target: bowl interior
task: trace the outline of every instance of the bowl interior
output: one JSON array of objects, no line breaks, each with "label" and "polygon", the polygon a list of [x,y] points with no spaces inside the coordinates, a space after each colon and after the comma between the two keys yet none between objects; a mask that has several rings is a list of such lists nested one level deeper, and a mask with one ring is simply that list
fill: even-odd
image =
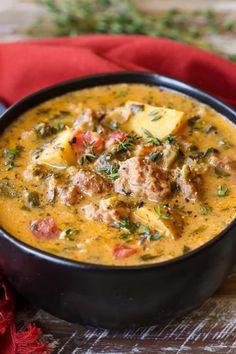
[{"label": "bowl interior", "polygon": [[[0,118],[0,133],[12,122],[20,115],[43,102],[70,92],[92,87],[97,86],[109,85],[123,83],[131,83],[151,85],[170,90],[186,95],[200,102],[209,106],[219,113],[223,115],[236,125],[236,111],[232,108],[209,94],[189,85],[172,78],[150,73],[138,72],[120,72],[118,73],[93,75],[63,82],[43,89],[21,100],[9,108]],[[20,248],[37,256],[49,259],[51,261],[63,263],[68,266],[91,267],[98,269],[114,269],[118,270],[129,269],[142,269],[165,266],[185,259],[192,256],[196,253],[209,246],[224,236],[227,231],[236,225],[236,217],[221,233],[200,247],[182,256],[163,262],[138,266],[113,266],[92,264],[70,260],[54,255],[48,253],[35,248],[19,240],[7,232],[2,228],[0,228],[1,235]]]}]

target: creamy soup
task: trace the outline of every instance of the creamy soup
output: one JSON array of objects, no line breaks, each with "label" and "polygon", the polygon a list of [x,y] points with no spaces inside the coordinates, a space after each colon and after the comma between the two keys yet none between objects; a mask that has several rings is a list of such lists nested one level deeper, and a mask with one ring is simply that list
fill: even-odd
[{"label": "creamy soup", "polygon": [[210,108],[188,97],[166,90],[139,84],[120,84],[81,90],[64,95],[41,104],[22,115],[2,133],[0,147],[0,225],[20,240],[41,250],[72,260],[109,265],[137,265],[164,261],[184,254],[202,245],[215,236],[229,224],[235,216],[236,208],[236,157],[236,130],[233,124]]}]

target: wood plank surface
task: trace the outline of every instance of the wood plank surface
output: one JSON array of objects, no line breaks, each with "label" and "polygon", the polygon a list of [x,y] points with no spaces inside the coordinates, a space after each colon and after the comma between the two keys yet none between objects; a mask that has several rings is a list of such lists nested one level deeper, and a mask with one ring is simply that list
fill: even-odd
[{"label": "wood plank surface", "polygon": [[43,311],[38,309],[31,305],[23,303],[17,315],[18,326],[20,326],[26,321],[31,321],[41,327],[47,339],[51,342],[51,345],[54,349],[53,353],[62,354],[124,354],[128,353],[137,354],[187,354],[191,353],[196,354],[216,353],[221,354],[232,353],[236,353],[236,267],[224,283],[217,292],[198,309],[183,317],[169,322],[163,326],[156,326],[141,328],[134,330],[124,330],[120,331],[91,328],[65,322],[54,317]]}]

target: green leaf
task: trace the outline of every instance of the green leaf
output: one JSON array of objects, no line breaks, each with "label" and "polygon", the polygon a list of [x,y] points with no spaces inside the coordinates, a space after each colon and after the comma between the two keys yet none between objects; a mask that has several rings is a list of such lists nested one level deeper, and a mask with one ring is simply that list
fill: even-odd
[{"label": "green leaf", "polygon": [[136,224],[132,223],[129,218],[124,218],[126,219],[122,219],[114,226],[118,229],[128,230],[132,235],[137,229],[138,228]]},{"label": "green leaf", "polygon": [[156,161],[160,155],[160,152],[152,152],[149,156],[149,160],[154,161]]},{"label": "green leaf", "polygon": [[134,136],[127,135],[126,138],[126,140],[120,142],[117,148],[117,152],[126,152],[131,149],[134,148],[135,145],[134,142],[142,138],[143,137],[136,135],[132,135]]},{"label": "green leaf", "polygon": [[225,185],[221,185],[217,186],[217,195],[220,197],[224,197],[228,195],[229,194],[229,190],[227,186]]},{"label": "green leaf", "polygon": [[200,214],[205,215],[209,215],[212,211],[212,209],[209,205],[205,204],[200,204],[199,206],[199,210]]},{"label": "green leaf", "polygon": [[140,259],[143,261],[147,261],[152,260],[158,257],[159,256],[155,256],[150,254],[145,254],[141,256],[140,255]]},{"label": "green leaf", "polygon": [[158,115],[157,115],[150,120],[152,121],[156,121],[161,119],[162,117],[162,115],[160,114]]},{"label": "green leaf", "polygon": [[60,237],[59,238],[64,240],[73,241],[75,240],[74,236],[78,235],[80,231],[81,230],[75,229],[70,229],[70,228],[65,230],[60,233]]},{"label": "green leaf", "polygon": [[154,209],[154,210],[157,215],[159,219],[171,220],[172,218],[172,216],[170,214],[164,213],[161,212],[160,205],[157,205]]}]

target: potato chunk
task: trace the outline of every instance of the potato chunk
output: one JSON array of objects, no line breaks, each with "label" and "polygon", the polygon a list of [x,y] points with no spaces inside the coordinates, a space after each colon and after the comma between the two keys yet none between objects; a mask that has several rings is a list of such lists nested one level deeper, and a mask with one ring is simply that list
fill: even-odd
[{"label": "potato chunk", "polygon": [[[136,222],[140,222],[141,224],[149,226],[151,229],[162,232],[165,236],[169,237],[172,239],[176,239],[181,236],[181,231],[183,226],[183,222],[181,218],[181,217],[173,216],[172,215],[170,219],[164,218],[159,217],[155,210],[153,206],[145,206],[138,209],[134,212],[134,218]],[[165,209],[164,209],[160,211],[164,213],[165,213]]]},{"label": "potato chunk", "polygon": [[142,106],[139,102],[129,101],[126,104],[129,108],[132,113],[127,121],[123,127],[129,131],[133,131],[137,134],[143,136],[145,131],[146,130],[159,139],[163,139],[170,135],[172,135],[176,133],[184,123],[185,117],[184,112],[166,108],[162,107],[157,107],[145,104]]},{"label": "potato chunk", "polygon": [[71,129],[68,128],[60,133],[43,151],[37,161],[37,163],[55,168],[62,169],[70,165],[74,165],[76,163],[76,159],[70,143],[71,135]]}]

